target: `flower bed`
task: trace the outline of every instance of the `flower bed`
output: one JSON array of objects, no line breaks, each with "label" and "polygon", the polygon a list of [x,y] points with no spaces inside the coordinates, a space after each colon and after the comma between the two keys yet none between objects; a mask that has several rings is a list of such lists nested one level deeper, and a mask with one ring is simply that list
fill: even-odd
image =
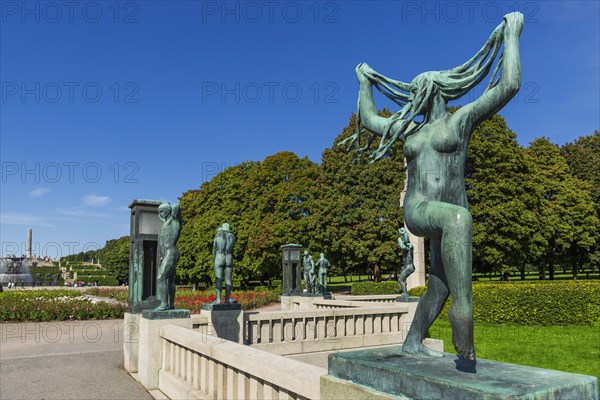
[{"label": "flower bed", "polygon": [[[231,297],[241,304],[244,310],[261,307],[272,302],[278,302],[280,293],[274,290],[263,290],[259,291],[232,291]],[[193,313],[200,313],[203,304],[216,301],[216,293],[213,291],[209,292],[205,291],[177,291],[175,299],[175,308],[189,309]]]},{"label": "flower bed", "polygon": [[123,318],[125,306],[118,303],[109,303],[96,300],[84,295],[77,291],[59,290],[46,291],[42,290],[36,291],[14,291],[0,293],[0,322],[10,321],[15,322],[35,321],[80,320]]},{"label": "flower bed", "polygon": [[[0,322],[30,322],[73,320],[107,319],[122,318],[127,306],[121,302],[114,302],[110,303],[89,297],[91,295],[112,298],[119,301],[127,301],[127,290],[108,288],[89,288],[85,293],[74,290],[47,290],[5,291],[0,294]],[[260,307],[266,304],[279,301],[280,291],[264,289],[253,291],[233,291],[230,296],[241,304],[243,309],[250,309]],[[193,313],[199,313],[204,303],[214,302],[216,298],[215,292],[183,290],[178,290],[176,294],[175,304],[176,308],[187,308]]]}]

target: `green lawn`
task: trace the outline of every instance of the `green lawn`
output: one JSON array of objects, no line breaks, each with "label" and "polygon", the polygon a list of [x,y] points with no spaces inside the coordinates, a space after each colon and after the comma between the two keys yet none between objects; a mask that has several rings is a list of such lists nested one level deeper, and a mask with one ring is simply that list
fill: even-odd
[{"label": "green lawn", "polygon": [[[525,365],[595,376],[600,380],[600,326],[529,326],[475,322],[475,345],[478,358],[493,360],[516,364]],[[444,348],[446,352],[454,352],[452,342],[450,325],[447,319],[439,318],[429,330],[430,337],[444,340]]]}]

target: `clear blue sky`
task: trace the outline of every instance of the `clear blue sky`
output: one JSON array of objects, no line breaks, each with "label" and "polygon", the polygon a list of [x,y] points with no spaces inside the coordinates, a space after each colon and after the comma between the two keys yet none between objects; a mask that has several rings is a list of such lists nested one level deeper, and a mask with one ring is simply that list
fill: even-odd
[{"label": "clear blue sky", "polygon": [[[522,146],[540,136],[548,136],[554,143],[563,144],[599,129],[600,15],[598,1],[499,2],[345,1],[333,2],[105,1],[69,3],[1,0],[0,5],[0,116],[2,171],[0,253],[24,253],[27,227],[33,228],[34,253],[55,256],[102,246],[106,240],[129,234],[129,202],[136,197],[175,201],[186,190],[197,188],[221,169],[247,160],[259,160],[286,149],[317,162],[355,110],[358,86],[353,69],[363,60],[385,75],[408,82],[421,71],[451,69],[473,56],[505,14],[518,9],[524,13],[526,22],[521,41],[523,79],[520,95],[501,111]],[[394,106],[380,97],[379,106]]]}]

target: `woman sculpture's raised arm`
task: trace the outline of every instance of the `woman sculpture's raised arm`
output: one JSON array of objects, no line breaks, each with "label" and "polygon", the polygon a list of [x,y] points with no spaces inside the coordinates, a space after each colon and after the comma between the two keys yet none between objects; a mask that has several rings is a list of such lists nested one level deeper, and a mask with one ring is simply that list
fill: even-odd
[{"label": "woman sculpture's raised arm", "polygon": [[[487,89],[478,99],[458,110],[455,117],[468,125],[463,128],[470,133],[475,125],[488,118],[502,108],[519,90],[521,75],[519,48],[519,39],[524,23],[522,13],[516,12],[505,16],[502,22],[494,31],[482,48],[469,60],[463,64],[450,70],[426,72],[417,76],[410,83],[394,80],[383,75],[374,70],[366,63],[359,64],[355,69],[360,86],[357,111],[357,128],[356,133],[339,144],[350,144],[349,148],[357,146],[362,132],[359,128],[361,123],[368,131],[381,137],[379,149],[370,157],[377,160],[385,155],[396,140],[405,141],[407,136],[417,131],[420,124],[413,121],[416,116],[424,116],[424,124],[430,120],[434,98],[439,96],[442,101],[436,102],[445,109],[448,101],[459,99],[480,83],[488,74],[502,44],[504,44],[504,53],[500,58]],[[372,91],[373,86],[402,108],[388,119],[378,115]],[[499,70],[499,78],[495,79]]]},{"label": "woman sculpture's raised arm", "polygon": [[462,107],[456,113],[456,117],[460,119],[465,119],[468,125],[469,131],[481,122],[490,117],[504,107],[516,94],[520,88],[521,78],[521,69],[519,45],[519,39],[524,23],[523,15],[519,13],[513,13],[508,15],[504,18],[503,25],[504,23],[503,35],[504,47],[501,64],[501,70],[499,80],[491,82],[489,87],[477,100]]}]

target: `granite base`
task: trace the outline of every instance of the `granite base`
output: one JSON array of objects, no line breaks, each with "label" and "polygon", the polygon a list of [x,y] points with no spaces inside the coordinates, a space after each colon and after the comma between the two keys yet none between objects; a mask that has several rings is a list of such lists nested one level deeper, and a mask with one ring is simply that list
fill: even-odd
[{"label": "granite base", "polygon": [[202,305],[202,310],[213,311],[228,311],[241,310],[241,304],[237,303],[206,303]]},{"label": "granite base", "polygon": [[134,314],[139,314],[143,312],[143,310],[152,310],[160,305],[160,301],[154,296],[150,296],[148,299],[142,300],[138,300],[134,301],[130,300],[128,301],[127,312]]},{"label": "granite base", "polygon": [[203,304],[201,315],[206,316],[208,320],[207,333],[214,335],[220,338],[238,343],[243,343],[243,312],[240,303],[223,303],[219,304]]},{"label": "granite base", "polygon": [[329,376],[367,387],[390,396],[389,398],[442,399],[526,399],[530,400],[549,399],[598,399],[598,383],[596,377],[479,359],[475,364],[447,352],[442,358],[426,358],[401,354],[401,345],[392,347],[331,354],[329,358]]},{"label": "granite base", "polygon": [[190,310],[184,309],[174,309],[170,310],[164,310],[160,311],[152,310],[142,310],[142,317],[150,320],[173,319],[186,318],[190,318]]}]

